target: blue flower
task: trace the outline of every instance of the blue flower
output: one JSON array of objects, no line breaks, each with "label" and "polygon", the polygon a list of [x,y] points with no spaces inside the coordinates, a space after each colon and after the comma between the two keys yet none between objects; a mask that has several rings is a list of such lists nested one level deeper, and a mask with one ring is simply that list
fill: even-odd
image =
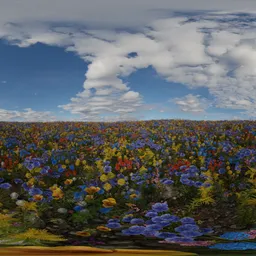
[{"label": "blue flower", "polygon": [[156,236],[159,238],[165,239],[168,238],[175,238],[178,236],[174,233],[168,232],[161,232]]},{"label": "blue flower", "polygon": [[163,227],[161,225],[157,224],[150,224],[149,226],[148,224],[146,228],[152,230],[157,230],[158,231],[162,229]]},{"label": "blue flower", "polygon": [[138,225],[129,227],[129,229],[128,229],[130,233],[134,235],[138,235],[142,234],[145,229],[145,227],[141,226],[136,226]]},{"label": "blue flower", "polygon": [[24,182],[20,179],[14,179],[14,183],[17,184]]},{"label": "blue flower", "polygon": [[73,211],[80,212],[83,208],[83,207],[78,205],[73,208],[75,210]]},{"label": "blue flower", "polygon": [[222,243],[213,245],[208,248],[212,249],[229,250],[256,250],[256,243],[250,242],[235,242],[233,243]]},{"label": "blue flower", "polygon": [[142,235],[146,236],[147,237],[157,237],[159,233],[158,231],[145,229],[144,230],[142,233]]},{"label": "blue flower", "polygon": [[41,189],[37,188],[33,188],[29,190],[29,195],[33,196],[36,195],[42,195],[43,193],[43,191]]},{"label": "blue flower", "polygon": [[222,238],[230,240],[244,240],[248,239],[250,235],[244,232],[226,232],[226,233],[220,236],[220,238]]},{"label": "blue flower", "polygon": [[161,216],[161,219],[165,221],[176,222],[177,222],[181,219],[180,218],[174,215],[166,214],[165,214]]},{"label": "blue flower", "polygon": [[221,169],[220,168],[218,172],[220,173],[218,174],[225,174],[226,173],[226,169],[222,168]]},{"label": "blue flower", "polygon": [[186,243],[193,242],[194,240],[193,238],[187,237],[174,237],[172,238],[166,238],[165,241],[177,243]]},{"label": "blue flower", "polygon": [[118,219],[110,219],[109,218],[108,223],[119,223],[121,221]]},{"label": "blue flower", "polygon": [[155,217],[158,215],[157,212],[153,211],[148,211],[145,215],[145,216],[150,218]]},{"label": "blue flower", "polygon": [[140,218],[134,218],[129,222],[132,224],[140,225],[144,224],[144,220]]},{"label": "blue flower", "polygon": [[153,210],[157,212],[162,212],[167,211],[169,210],[168,205],[167,203],[156,203],[152,206],[152,210]]},{"label": "blue flower", "polygon": [[180,236],[181,235],[185,237],[196,237],[204,235],[203,234],[197,231],[182,231],[184,232],[180,232]]},{"label": "blue flower", "polygon": [[157,216],[152,218],[152,222],[157,223],[159,223],[163,220],[161,216]]},{"label": "blue flower", "polygon": [[115,222],[111,222],[106,225],[108,228],[115,229],[121,228],[121,227],[120,223]]},{"label": "blue flower", "polygon": [[129,223],[130,223],[130,222],[132,218],[133,217],[127,216],[129,217],[124,217],[122,220],[122,222]]},{"label": "blue flower", "polygon": [[2,183],[5,179],[4,178],[0,178],[0,183]]},{"label": "blue flower", "polygon": [[13,186],[9,183],[2,183],[1,185],[0,183],[0,188],[5,189],[9,189]]},{"label": "blue flower", "polygon": [[187,217],[183,217],[185,218],[180,219],[181,223],[184,224],[195,224],[195,220],[193,218]]},{"label": "blue flower", "polygon": [[106,213],[110,212],[113,208],[100,208],[99,212],[100,210],[100,212],[105,214]]}]

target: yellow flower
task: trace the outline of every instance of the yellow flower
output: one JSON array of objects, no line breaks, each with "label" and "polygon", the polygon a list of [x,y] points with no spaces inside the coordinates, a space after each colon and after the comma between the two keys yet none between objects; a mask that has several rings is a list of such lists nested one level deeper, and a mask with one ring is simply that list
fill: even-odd
[{"label": "yellow flower", "polygon": [[79,231],[75,233],[76,235],[80,236],[87,237],[91,236],[90,232],[86,231]]},{"label": "yellow flower", "polygon": [[80,164],[80,160],[78,158],[75,163],[75,166],[79,166]]},{"label": "yellow flower", "polygon": [[87,161],[86,163],[86,160],[83,160],[82,163],[84,165],[86,165]]},{"label": "yellow flower", "polygon": [[29,202],[25,201],[23,205],[21,207],[22,209],[30,211],[37,211],[37,206],[36,202]]},{"label": "yellow flower", "polygon": [[21,169],[23,165],[20,163],[19,163],[17,167],[19,168],[17,169]]},{"label": "yellow flower", "polygon": [[66,165],[62,165],[62,167],[61,165],[62,169],[66,169]]},{"label": "yellow flower", "polygon": [[26,172],[25,177],[29,179],[33,177],[32,176],[31,173],[27,173]]},{"label": "yellow flower", "polygon": [[23,233],[17,234],[10,236],[11,238],[18,239],[23,239],[21,240],[30,239],[40,240],[49,241],[66,241],[66,239],[65,239],[60,236],[49,233],[48,232],[47,230],[40,230],[31,228],[29,229]]},{"label": "yellow flower", "polygon": [[98,226],[96,229],[100,231],[107,232],[111,231],[111,229],[107,227],[103,226]]},{"label": "yellow flower", "polygon": [[121,186],[125,185],[126,182],[125,179],[118,179],[117,183],[119,183],[117,184]]},{"label": "yellow flower", "polygon": [[67,158],[65,161],[65,164],[69,164],[70,162]]},{"label": "yellow flower", "polygon": [[112,207],[112,206],[116,205],[116,200],[113,198],[108,198],[102,201],[103,203],[103,207],[108,208]]},{"label": "yellow flower", "polygon": [[64,183],[65,185],[69,185],[72,184],[73,180],[74,179],[66,179]]},{"label": "yellow flower", "polygon": [[103,182],[106,182],[108,180],[108,176],[104,174],[100,176],[100,180]]},{"label": "yellow flower", "polygon": [[101,189],[98,187],[92,186],[90,187],[85,189],[86,192],[90,194],[93,194],[99,191]]},{"label": "yellow flower", "polygon": [[95,197],[93,195],[86,195],[85,200],[91,200]]},{"label": "yellow flower", "polygon": [[132,194],[131,193],[130,198],[134,199],[132,198],[137,198],[137,194]]},{"label": "yellow flower", "polygon": [[52,191],[52,195],[54,199],[59,199],[63,198],[64,194],[62,190],[59,188],[57,188]]},{"label": "yellow flower", "polygon": [[109,191],[112,187],[113,186],[109,183],[105,183],[103,187],[105,189],[103,190]]},{"label": "yellow flower", "polygon": [[113,172],[109,172],[107,175],[108,178],[111,179],[115,177],[115,174]]}]

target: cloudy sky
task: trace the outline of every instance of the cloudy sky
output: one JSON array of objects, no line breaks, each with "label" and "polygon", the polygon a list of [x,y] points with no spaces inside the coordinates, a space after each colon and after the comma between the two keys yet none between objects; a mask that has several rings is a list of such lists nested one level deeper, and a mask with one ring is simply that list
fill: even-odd
[{"label": "cloudy sky", "polygon": [[128,0],[0,0],[0,121],[52,121],[56,120],[87,121],[143,120],[154,119],[171,119],[175,118],[199,120],[256,119],[256,0]]}]

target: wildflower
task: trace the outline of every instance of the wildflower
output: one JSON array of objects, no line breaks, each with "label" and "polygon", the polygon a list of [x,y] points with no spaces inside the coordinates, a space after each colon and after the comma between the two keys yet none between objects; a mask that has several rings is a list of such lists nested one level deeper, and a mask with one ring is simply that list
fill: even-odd
[{"label": "wildflower", "polygon": [[126,182],[125,179],[118,179],[117,184],[121,186],[125,185]]},{"label": "wildflower", "polygon": [[0,183],[0,188],[5,189],[9,189],[13,186],[9,183],[2,183],[1,185]]},{"label": "wildflower", "polygon": [[170,210],[169,209],[167,203],[156,203],[152,206],[152,210],[156,211],[157,212],[162,212]]},{"label": "wildflower", "polygon": [[140,225],[144,224],[144,220],[140,218],[135,218],[131,219],[130,223],[133,224]]},{"label": "wildflower", "polygon": [[85,200],[91,200],[95,197],[93,195],[86,195]]},{"label": "wildflower", "polygon": [[67,209],[65,208],[60,208],[56,211],[59,213],[63,214],[67,213]]},{"label": "wildflower", "polygon": [[100,231],[107,232],[111,231],[111,228],[109,228],[105,226],[98,226],[96,229]]},{"label": "wildflower", "polygon": [[39,194],[37,194],[33,196],[33,199],[36,201],[41,201],[43,198],[43,196]]},{"label": "wildflower", "polygon": [[103,186],[103,188],[107,191],[111,190],[112,187],[110,183],[105,183]]},{"label": "wildflower", "polygon": [[98,187],[92,186],[90,187],[85,189],[86,192],[90,194],[93,194],[99,191],[101,189]]},{"label": "wildflower", "polygon": [[46,230],[40,230],[31,228],[29,229],[23,233],[16,234],[11,236],[11,238],[18,239],[26,240],[27,239],[41,240],[46,241],[63,241],[67,240],[65,239],[60,236],[51,234]]},{"label": "wildflower", "polygon": [[91,233],[87,231],[79,231],[75,233],[77,236],[87,237],[91,236]]},{"label": "wildflower", "polygon": [[116,200],[113,198],[108,198],[106,199],[105,199],[101,202],[103,202],[103,207],[108,208],[116,205]]},{"label": "wildflower", "polygon": [[109,179],[107,175],[105,174],[104,174],[100,176],[100,180],[103,182],[105,182]]},{"label": "wildflower", "polygon": [[107,227],[111,229],[117,229],[121,227],[120,223],[115,222],[111,222],[107,224]]},{"label": "wildflower", "polygon": [[69,185],[73,183],[73,179],[66,179],[64,182],[65,185]]},{"label": "wildflower", "polygon": [[154,211],[148,211],[145,215],[145,216],[150,218],[155,217],[159,214],[158,213]]},{"label": "wildflower", "polygon": [[19,194],[15,192],[14,192],[10,194],[11,199],[17,199],[19,196]]}]

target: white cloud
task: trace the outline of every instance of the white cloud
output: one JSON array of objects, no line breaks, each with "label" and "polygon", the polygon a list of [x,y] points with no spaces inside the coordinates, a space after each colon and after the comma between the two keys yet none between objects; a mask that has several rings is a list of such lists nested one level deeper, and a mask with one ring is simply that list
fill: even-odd
[{"label": "white cloud", "polygon": [[170,101],[175,103],[182,111],[187,112],[196,113],[200,113],[205,112],[205,111],[209,106],[210,104],[208,100],[204,98],[200,97],[200,95],[195,95],[189,94],[181,98],[170,99]]},{"label": "white cloud", "polygon": [[57,120],[56,117],[52,116],[51,112],[47,111],[41,111],[43,112],[38,111],[35,111],[30,108],[27,108],[23,110],[25,111],[14,111],[10,110],[0,109],[0,121],[21,121],[28,122],[47,121],[53,121]]},{"label": "white cloud", "polygon": [[6,84],[7,82],[8,81],[3,81],[5,80],[1,81],[1,83]]},{"label": "white cloud", "polygon": [[[60,107],[75,114],[80,114],[82,119],[99,119],[107,114],[110,116],[116,113],[122,118],[124,113],[136,113],[141,107],[143,103],[141,94],[135,91],[122,81],[123,77],[128,76],[137,70],[151,66],[157,71],[160,76],[171,82],[183,83],[192,89],[201,87],[205,87],[214,98],[214,106],[221,108],[228,108],[241,110],[243,114],[254,115],[256,108],[256,19],[254,15],[237,16],[233,13],[211,13],[195,15],[194,20],[190,22],[189,17],[181,17],[163,18],[156,20],[152,13],[144,18],[132,19],[129,15],[130,24],[125,15],[135,9],[130,1],[121,6],[120,2],[112,0],[107,3],[98,0],[94,2],[78,1],[81,7],[85,2],[88,8],[82,9],[73,4],[63,1],[58,12],[54,12],[54,6],[42,15],[41,13],[31,14],[26,18],[24,6],[28,3],[32,11],[35,7],[34,2],[27,0],[20,7],[20,13],[13,17],[10,11],[10,4],[4,0],[6,11],[0,18],[0,35],[13,43],[22,47],[26,47],[37,42],[64,47],[68,51],[73,51],[85,61],[90,62],[83,87],[83,91],[79,92],[70,102]],[[144,5],[136,5],[136,13],[144,13],[153,8],[170,7],[174,10],[206,9],[206,1],[167,1],[161,0],[156,2],[149,1]],[[175,102],[186,111],[188,105],[181,105],[185,102],[193,105],[191,112],[198,112],[206,108],[202,98],[190,96]],[[121,17],[121,13],[124,17],[119,26],[136,24],[145,25],[145,22],[151,22],[139,32],[116,32],[110,29]],[[235,10],[239,7],[246,6],[244,2],[225,0],[227,1],[219,1],[221,10]],[[52,27],[42,21],[57,22],[62,21],[79,22],[79,26],[64,25]],[[97,12],[101,12],[101,23],[97,23],[92,13],[95,14],[96,2],[103,8],[97,8]],[[48,8],[50,1],[46,0],[39,5],[42,12]],[[248,9],[256,11],[256,4],[251,1],[246,1]],[[120,13],[115,11],[116,15],[108,16],[113,11],[110,6],[119,8]],[[216,11],[216,0],[212,5],[207,7]],[[111,20],[109,28],[105,30],[104,23]],[[3,21],[20,23],[20,25],[7,23],[1,27]],[[132,52],[138,55],[131,58],[127,55]],[[95,28],[96,24],[101,25],[100,31]],[[76,17],[73,13],[74,9],[78,11]],[[87,23],[88,29],[81,25]],[[35,20],[39,22],[30,23]]]}]

